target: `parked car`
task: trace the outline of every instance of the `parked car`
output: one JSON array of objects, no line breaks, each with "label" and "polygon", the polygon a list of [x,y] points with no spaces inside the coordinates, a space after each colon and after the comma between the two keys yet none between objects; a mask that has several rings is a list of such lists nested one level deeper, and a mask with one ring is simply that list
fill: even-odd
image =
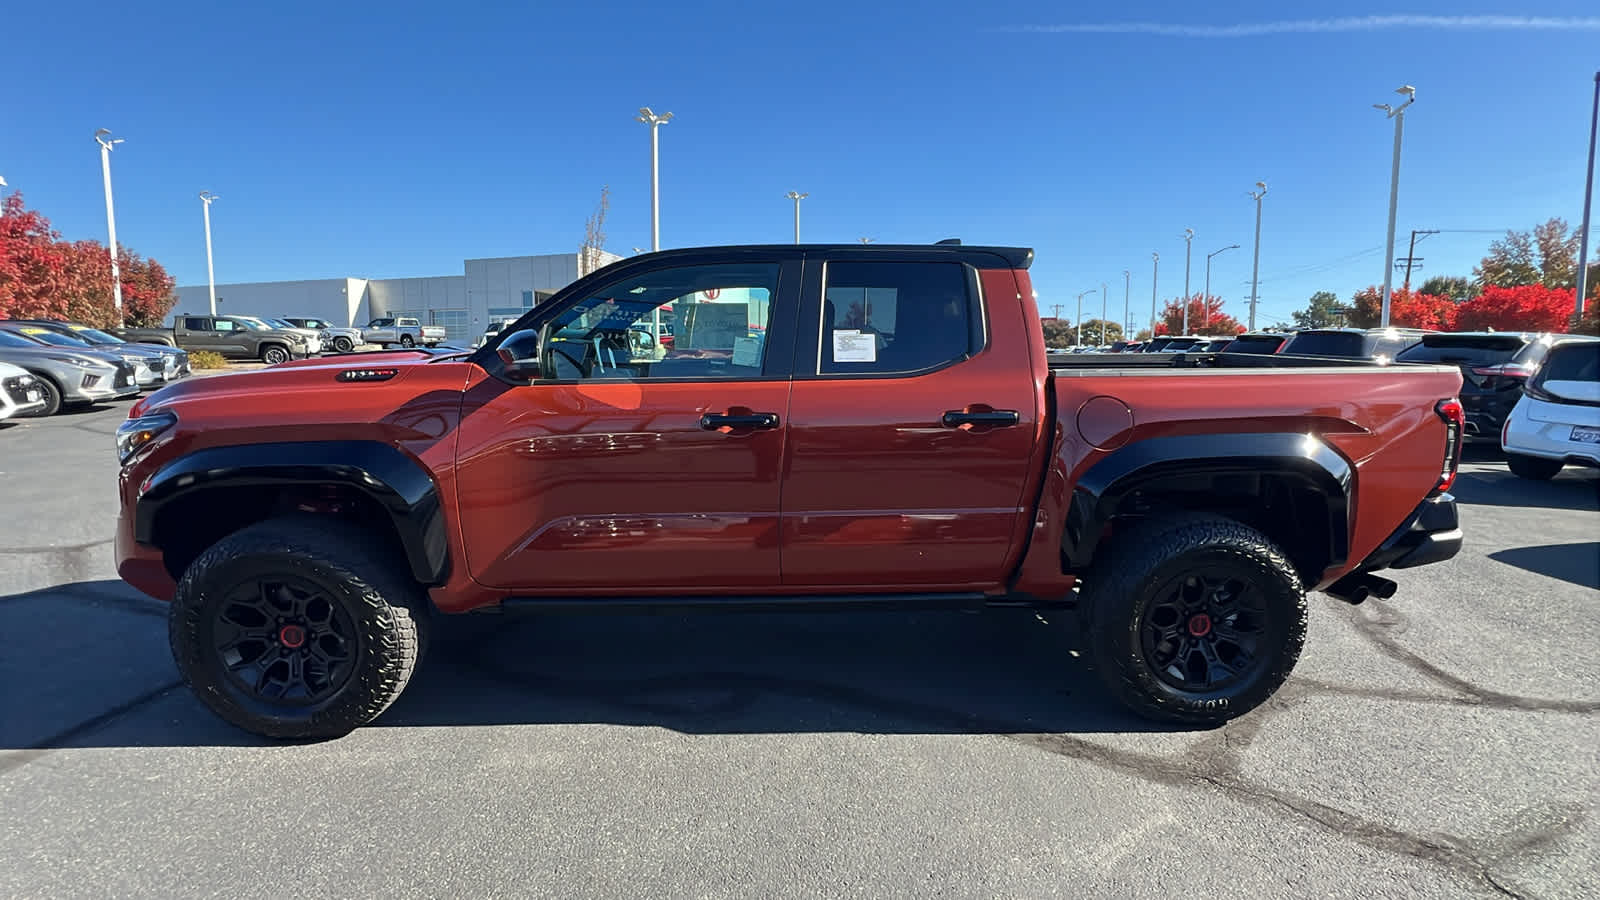
[{"label": "parked car", "polygon": [[1362,359],[1382,365],[1392,362],[1398,353],[1419,342],[1428,332],[1416,329],[1390,328],[1361,329],[1357,328],[1333,328],[1301,331],[1294,334],[1277,352],[1284,355]]},{"label": "parked car", "polygon": [[[1119,354],[1046,355],[1024,249],[945,245],[918,247],[846,244],[672,250],[624,259],[574,282],[489,346],[465,355],[368,354],[344,367],[326,358],[171,386],[136,405],[119,431],[118,573],[138,590],[172,603],[170,637],[178,668],[205,705],[236,726],[283,739],[340,735],[378,716],[407,684],[432,614],[640,609],[980,609],[990,605],[1078,605],[1090,657],[1110,690],[1138,713],[1169,722],[1220,723],[1263,703],[1289,675],[1306,637],[1308,588],[1353,602],[1398,589],[1374,572],[1448,560],[1462,542],[1451,488],[1460,453],[1459,370],[1447,366],[1383,368],[1360,362],[1245,355],[1167,371]],[[673,350],[659,357],[629,354],[630,331],[668,303],[679,312]],[[693,302],[708,291],[770,296],[772,330],[753,337],[740,308]],[[865,310],[851,302],[869,292],[886,299]]]},{"label": "parked car", "polygon": [[385,347],[396,344],[408,348],[416,346],[436,346],[447,338],[449,332],[442,326],[422,325],[418,319],[406,317],[384,318],[375,318],[360,330],[365,341]]},{"label": "parked car", "polygon": [[41,416],[53,415],[64,406],[88,404],[136,396],[139,392],[133,366],[112,355],[93,350],[57,347],[0,329],[0,360],[24,369],[34,376],[43,390],[44,407],[36,413]]},{"label": "parked car", "polygon": [[0,422],[15,416],[28,416],[41,412],[46,408],[45,389],[31,373],[21,367],[5,362],[0,362]]},{"label": "parked car", "polygon": [[1526,382],[1521,395],[1501,430],[1501,443],[1511,471],[1519,477],[1545,481],[1556,476],[1565,465],[1600,466],[1600,340],[1559,341],[1548,351],[1537,373]]},{"label": "parked car", "polygon": [[1396,362],[1426,362],[1458,365],[1464,374],[1460,397],[1465,411],[1467,435],[1497,441],[1507,417],[1522,395],[1526,381],[1537,372],[1546,355],[1558,340],[1595,340],[1587,337],[1523,332],[1427,333],[1419,343],[1396,355]]},{"label": "parked car", "polygon": [[1141,352],[1162,352],[1167,353],[1188,351],[1192,349],[1195,345],[1206,341],[1206,338],[1190,335],[1180,336],[1162,335],[1153,339]]},{"label": "parked car", "polygon": [[[79,322],[64,322],[52,319],[19,319],[13,321],[21,325],[34,325],[39,328],[48,328],[56,333],[74,338],[99,351],[160,357],[162,361],[162,373],[166,381],[176,381],[193,371],[189,366],[189,352],[159,344],[136,344]],[[146,389],[158,382],[141,379],[138,385]]]},{"label": "parked car", "polygon": [[269,364],[276,364],[310,355],[309,342],[299,331],[267,327],[262,323],[249,317],[226,315],[211,316],[181,313],[175,316],[172,328],[133,328],[111,329],[111,333],[128,341],[169,345],[190,351],[203,350],[217,353],[228,359],[258,359]]},{"label": "parked car", "polygon": [[282,320],[299,329],[308,329],[316,331],[321,339],[322,348],[341,353],[351,353],[364,342],[360,329],[335,325],[323,319],[306,317],[282,317]]},{"label": "parked car", "polygon": [[[119,349],[97,351],[121,361],[132,367],[137,386],[142,389],[152,389],[166,384],[164,356],[153,349]],[[40,326],[26,325],[7,320],[0,322],[0,331],[21,337],[42,346],[61,347],[70,350],[96,351],[87,341]]]},{"label": "parked car", "polygon": [[1244,333],[1235,337],[1223,348],[1224,352],[1235,353],[1270,354],[1279,353],[1291,335],[1276,333]]},{"label": "parked car", "polygon": [[514,319],[497,319],[490,322],[486,327],[484,332],[474,343],[473,348],[475,349],[483,346],[496,336],[508,325],[515,321]]},{"label": "parked car", "polygon": [[306,349],[307,355],[313,356],[321,352],[322,348],[321,332],[316,329],[297,326],[278,318],[254,316],[236,316],[235,318],[242,320],[263,330],[291,331],[299,334],[306,339]]}]

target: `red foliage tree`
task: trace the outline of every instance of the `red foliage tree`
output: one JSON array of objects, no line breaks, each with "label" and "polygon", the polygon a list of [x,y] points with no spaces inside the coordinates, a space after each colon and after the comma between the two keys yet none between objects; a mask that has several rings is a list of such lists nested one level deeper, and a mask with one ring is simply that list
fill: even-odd
[{"label": "red foliage tree", "polygon": [[1536,284],[1511,287],[1486,286],[1479,296],[1461,304],[1457,324],[1463,330],[1567,332],[1571,326],[1575,307],[1575,289],[1551,288]]},{"label": "red foliage tree", "polygon": [[[1390,323],[1392,327],[1447,331],[1457,328],[1458,306],[1447,297],[1394,288],[1391,293]],[[1348,317],[1352,326],[1362,328],[1379,327],[1382,317],[1382,303],[1381,290],[1375,286],[1370,286],[1353,295],[1354,306]]]},{"label": "red foliage tree", "polygon": [[[5,199],[4,216],[0,218],[0,317],[62,318],[103,327],[121,324],[116,312],[109,255],[105,246],[93,240],[66,242],[51,228],[48,220],[36,211],[25,209],[19,192]],[[158,264],[122,247],[118,262],[122,271],[124,308],[122,320],[135,325],[158,325],[176,302],[174,279]]]},{"label": "red foliage tree", "polygon": [[[1247,330],[1236,319],[1222,311],[1223,301],[1218,297],[1195,294],[1189,298],[1189,334],[1215,335],[1236,334]],[[1168,301],[1161,314],[1161,318],[1156,327],[1156,334],[1181,334],[1184,323],[1183,298],[1175,298]]]}]

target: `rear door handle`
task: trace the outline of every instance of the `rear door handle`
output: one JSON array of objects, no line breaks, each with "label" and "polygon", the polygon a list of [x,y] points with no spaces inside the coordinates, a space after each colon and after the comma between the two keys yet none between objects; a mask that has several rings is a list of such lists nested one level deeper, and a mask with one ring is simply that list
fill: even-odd
[{"label": "rear door handle", "polygon": [[1005,427],[1014,426],[1019,423],[1019,413],[1014,410],[974,411],[951,410],[944,413],[942,419],[943,427],[955,428],[965,425],[988,427]]},{"label": "rear door handle", "polygon": [[780,420],[776,413],[751,413],[749,414],[705,414],[700,417],[699,424],[703,430],[717,430],[722,428],[739,429],[772,429],[778,427]]}]

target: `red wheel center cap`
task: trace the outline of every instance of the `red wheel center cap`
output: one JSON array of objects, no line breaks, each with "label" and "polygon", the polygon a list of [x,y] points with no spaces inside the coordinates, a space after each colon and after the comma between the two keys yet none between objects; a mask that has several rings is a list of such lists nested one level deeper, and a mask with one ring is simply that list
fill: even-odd
[{"label": "red wheel center cap", "polygon": [[1204,613],[1197,613],[1188,620],[1187,628],[1190,634],[1195,637],[1202,637],[1208,634],[1212,629],[1212,621],[1208,615]]},{"label": "red wheel center cap", "polygon": [[297,625],[291,624],[282,626],[278,635],[281,644],[287,648],[294,649],[301,647],[305,642],[307,636],[304,627]]}]

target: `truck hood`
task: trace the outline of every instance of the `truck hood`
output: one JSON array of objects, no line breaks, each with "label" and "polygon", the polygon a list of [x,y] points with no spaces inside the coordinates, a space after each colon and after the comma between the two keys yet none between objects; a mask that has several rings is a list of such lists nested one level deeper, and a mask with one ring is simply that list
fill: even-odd
[{"label": "truck hood", "polygon": [[[416,370],[429,364],[436,355],[400,351],[333,357],[319,357],[283,363],[258,370],[188,378],[160,389],[135,404],[129,412],[130,418],[158,408],[226,398],[232,400],[291,392],[303,396],[313,392],[323,396],[344,392],[363,394],[375,388],[386,389],[402,383]],[[339,381],[340,372],[394,371],[394,375],[376,380]]]}]

